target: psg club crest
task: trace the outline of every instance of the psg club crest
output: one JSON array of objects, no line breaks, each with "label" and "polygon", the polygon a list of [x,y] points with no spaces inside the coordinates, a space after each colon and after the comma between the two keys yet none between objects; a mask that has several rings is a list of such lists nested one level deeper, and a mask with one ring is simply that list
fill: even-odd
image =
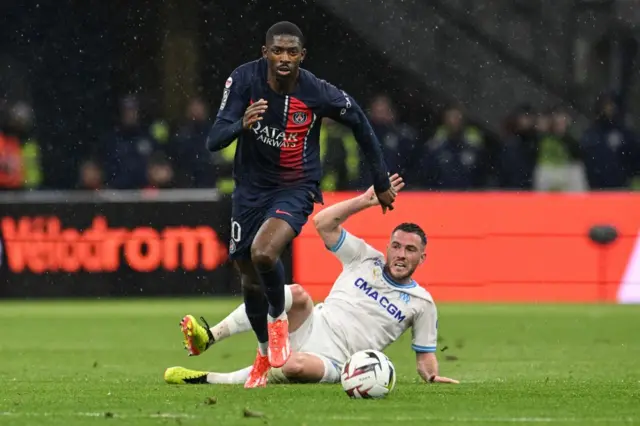
[{"label": "psg club crest", "polygon": [[295,124],[303,124],[307,121],[308,117],[306,112],[296,112],[292,115],[292,119]]}]

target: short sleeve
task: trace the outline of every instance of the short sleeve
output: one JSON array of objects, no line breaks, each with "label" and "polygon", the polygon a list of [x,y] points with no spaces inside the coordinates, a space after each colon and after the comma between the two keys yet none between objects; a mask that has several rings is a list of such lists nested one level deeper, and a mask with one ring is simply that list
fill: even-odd
[{"label": "short sleeve", "polygon": [[437,331],[438,323],[437,308],[433,302],[425,301],[424,303],[424,307],[416,317],[415,317],[412,328],[412,348],[415,352],[424,353],[436,352],[437,344]]},{"label": "short sleeve", "polygon": [[342,229],[340,236],[335,245],[331,247],[327,247],[341,262],[345,266],[361,261],[370,257],[377,257],[382,254],[372,247],[363,240],[352,235],[344,229]]},{"label": "short sleeve", "polygon": [[236,69],[226,81],[217,117],[232,122],[236,122],[242,118],[250,100],[246,85],[243,78],[245,73],[240,69]]}]

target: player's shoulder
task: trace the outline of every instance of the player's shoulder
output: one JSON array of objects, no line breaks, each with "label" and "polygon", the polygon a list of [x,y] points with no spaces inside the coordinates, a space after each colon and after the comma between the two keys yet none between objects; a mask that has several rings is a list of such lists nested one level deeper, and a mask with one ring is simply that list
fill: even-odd
[{"label": "player's shoulder", "polygon": [[368,263],[372,265],[376,268],[382,271],[384,270],[385,260],[385,255],[380,251],[375,248],[369,244],[364,240],[362,240],[363,244],[361,249],[362,261],[364,263]]},{"label": "player's shoulder", "polygon": [[412,287],[405,290],[404,291],[412,296],[417,299],[417,303],[422,304],[431,305],[435,307],[435,302],[430,292],[416,282],[414,280]]},{"label": "player's shoulder", "polygon": [[334,85],[323,79],[316,76],[315,74],[308,70],[300,67],[300,80],[304,87],[305,91],[315,92],[316,95],[323,94],[325,95],[332,90],[337,90]]},{"label": "player's shoulder", "polygon": [[245,63],[237,67],[230,75],[225,84],[227,88],[235,84],[244,86],[250,84],[255,79],[259,77],[266,69],[266,64],[265,59],[261,58],[256,60]]},{"label": "player's shoulder", "polygon": [[308,84],[315,85],[319,85],[323,83],[325,81],[318,77],[312,72],[304,68],[300,68],[299,71],[299,78],[304,82]]},{"label": "player's shoulder", "polygon": [[379,281],[379,279],[383,274],[385,259],[384,261],[384,254],[365,244],[361,249],[359,261],[347,267],[354,273],[369,277],[375,282]]}]

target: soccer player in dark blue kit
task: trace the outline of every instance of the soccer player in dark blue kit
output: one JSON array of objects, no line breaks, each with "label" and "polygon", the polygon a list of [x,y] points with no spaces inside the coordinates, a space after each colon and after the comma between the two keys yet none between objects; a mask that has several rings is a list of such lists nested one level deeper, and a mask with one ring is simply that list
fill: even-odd
[{"label": "soccer player in dark blue kit", "polygon": [[[392,209],[396,194],[389,181],[389,174],[383,159],[382,149],[363,111],[348,94],[300,67],[306,53],[303,35],[297,26],[289,22],[279,22],[271,27],[266,34],[266,45],[262,47],[262,58],[238,67],[226,81],[219,112],[207,139],[207,148],[213,152],[222,149],[238,139],[234,167],[235,190],[233,194],[231,228],[230,257],[240,271],[246,312],[259,343],[258,353],[245,388],[264,387],[269,367],[282,367],[290,356],[288,321],[285,308],[285,277],[280,255],[289,243],[298,235],[314,208],[314,203],[323,203],[319,186],[322,174],[319,147],[320,126],[322,117],[329,117],[350,127],[371,169],[375,191],[383,210]],[[191,355],[198,355],[215,343],[215,337],[204,320],[204,326],[187,314],[180,323],[185,337],[185,346]]]}]

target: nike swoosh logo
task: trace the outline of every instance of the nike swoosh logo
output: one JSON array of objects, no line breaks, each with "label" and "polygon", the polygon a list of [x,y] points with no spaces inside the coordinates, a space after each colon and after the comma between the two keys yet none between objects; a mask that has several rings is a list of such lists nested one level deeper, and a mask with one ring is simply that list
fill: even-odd
[{"label": "nike swoosh logo", "polygon": [[274,212],[277,214],[282,214],[290,216],[293,216],[290,213],[279,209],[278,209]]}]

